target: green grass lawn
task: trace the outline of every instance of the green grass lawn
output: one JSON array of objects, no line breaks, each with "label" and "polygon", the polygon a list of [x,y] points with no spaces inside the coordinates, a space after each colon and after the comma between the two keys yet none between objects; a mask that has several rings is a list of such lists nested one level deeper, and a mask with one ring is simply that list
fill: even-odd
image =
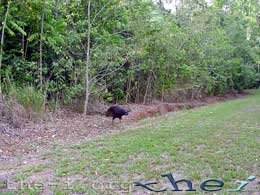
[{"label": "green grass lawn", "polygon": [[[144,182],[157,180],[159,184],[152,187],[159,188],[167,183],[167,179],[159,176],[164,173],[172,173],[176,179],[180,179],[187,178],[193,181],[194,188],[197,189],[197,193],[202,194],[203,192],[199,187],[199,183],[210,178],[214,178],[224,180],[225,184],[220,194],[225,194],[226,189],[233,188],[237,188],[236,180],[244,180],[252,175],[260,179],[260,91],[254,91],[254,95],[239,99],[215,104],[190,110],[186,110],[176,113],[169,113],[168,115],[144,120],[139,122],[141,127],[121,133],[100,138],[74,146],[66,146],[62,148],[58,148],[52,153],[45,154],[43,157],[48,159],[48,163],[21,172],[17,177],[24,178],[48,168],[54,170],[54,179],[60,182],[68,178],[74,193],[99,194],[121,194],[118,185],[122,184],[122,189],[128,189],[128,182],[140,181]],[[101,186],[100,182],[104,183],[114,182],[116,190],[100,190]],[[137,193],[142,194],[148,191],[141,188],[132,186],[129,194]],[[61,186],[52,188],[56,194],[65,194]],[[37,191],[26,191],[33,194]],[[258,187],[260,190],[260,183]]]}]

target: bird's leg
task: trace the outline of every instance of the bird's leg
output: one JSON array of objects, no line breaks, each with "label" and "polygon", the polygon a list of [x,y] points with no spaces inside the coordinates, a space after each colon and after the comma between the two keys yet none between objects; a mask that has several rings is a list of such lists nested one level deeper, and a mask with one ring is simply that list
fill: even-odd
[{"label": "bird's leg", "polygon": [[112,126],[114,124],[114,120],[115,118],[113,116],[112,121]]}]

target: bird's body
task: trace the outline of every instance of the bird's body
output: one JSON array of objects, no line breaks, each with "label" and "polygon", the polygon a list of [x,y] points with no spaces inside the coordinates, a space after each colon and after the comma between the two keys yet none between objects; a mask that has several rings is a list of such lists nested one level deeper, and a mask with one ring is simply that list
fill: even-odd
[{"label": "bird's body", "polygon": [[118,118],[121,122],[122,116],[127,115],[128,115],[129,110],[125,110],[125,109],[119,106],[115,105],[113,106],[112,106],[107,110],[106,115],[108,117],[112,117],[112,125],[114,120],[114,119]]}]

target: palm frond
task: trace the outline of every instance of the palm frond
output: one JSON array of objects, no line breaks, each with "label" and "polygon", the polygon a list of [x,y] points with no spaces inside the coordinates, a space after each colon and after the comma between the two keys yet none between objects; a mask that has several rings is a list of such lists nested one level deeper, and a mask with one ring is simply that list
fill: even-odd
[{"label": "palm frond", "polygon": [[16,30],[25,36],[28,34],[16,23],[12,21],[9,21],[9,22],[13,28],[14,29]]}]

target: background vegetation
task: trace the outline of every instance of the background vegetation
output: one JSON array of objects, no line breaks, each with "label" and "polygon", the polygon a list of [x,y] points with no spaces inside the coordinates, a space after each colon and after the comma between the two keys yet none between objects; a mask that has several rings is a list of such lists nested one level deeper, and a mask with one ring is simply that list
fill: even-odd
[{"label": "background vegetation", "polygon": [[[168,91],[180,89],[194,89],[202,94],[213,95],[221,94],[233,89],[238,90],[260,86],[260,6],[258,0],[216,0],[211,4],[203,0],[180,0],[175,10],[170,11],[164,10],[163,1],[154,2],[146,0],[63,0],[1,0],[0,13],[2,25],[0,27],[1,33],[0,70],[1,91],[6,94],[13,94],[17,88],[16,96],[27,105],[30,98],[35,97],[45,104],[49,102],[57,101],[68,104],[81,99],[88,99],[93,96],[110,102],[147,102],[153,99],[163,99]],[[26,99],[22,93],[37,93]],[[37,105],[35,109],[42,109]]]}]

